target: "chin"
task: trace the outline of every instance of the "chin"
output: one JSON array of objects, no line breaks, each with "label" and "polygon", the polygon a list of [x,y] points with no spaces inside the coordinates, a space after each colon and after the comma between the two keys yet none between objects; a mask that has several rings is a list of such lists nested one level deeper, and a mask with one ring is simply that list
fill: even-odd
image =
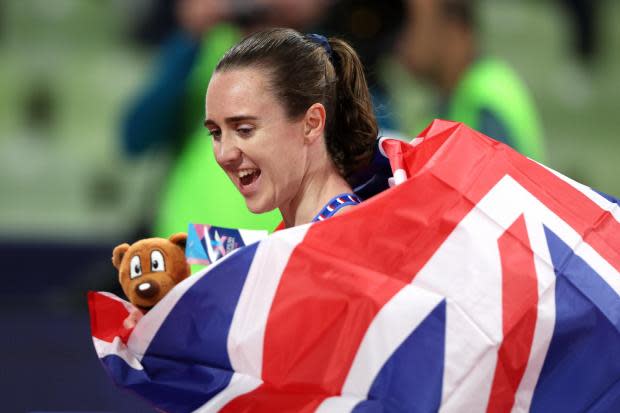
[{"label": "chin", "polygon": [[246,199],[246,205],[249,211],[255,214],[259,214],[269,212],[275,209],[275,206],[272,206],[268,204],[260,202],[254,202]]}]

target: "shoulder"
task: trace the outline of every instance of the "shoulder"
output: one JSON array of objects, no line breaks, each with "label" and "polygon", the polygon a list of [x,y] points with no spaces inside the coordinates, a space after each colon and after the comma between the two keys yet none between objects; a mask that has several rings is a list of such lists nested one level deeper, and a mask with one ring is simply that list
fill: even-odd
[{"label": "shoulder", "polygon": [[454,100],[464,99],[482,106],[507,106],[512,104],[516,101],[529,100],[529,93],[525,84],[512,68],[506,62],[493,58],[481,58],[472,64],[466,72],[454,93]]},{"label": "shoulder", "polygon": [[474,63],[463,77],[452,98],[451,105],[451,115],[456,119],[462,119],[472,127],[489,136],[507,143],[528,156],[541,160],[542,156],[541,128],[534,102],[525,84],[508,64],[498,59],[490,58],[483,58]]}]

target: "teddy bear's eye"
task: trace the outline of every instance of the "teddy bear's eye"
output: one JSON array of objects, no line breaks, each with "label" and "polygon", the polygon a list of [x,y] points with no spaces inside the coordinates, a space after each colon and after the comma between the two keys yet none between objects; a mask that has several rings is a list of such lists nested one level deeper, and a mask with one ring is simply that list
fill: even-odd
[{"label": "teddy bear's eye", "polygon": [[142,270],[141,266],[140,257],[136,255],[131,258],[130,265],[130,279],[133,279],[138,277],[142,275]]},{"label": "teddy bear's eye", "polygon": [[165,271],[165,261],[163,255],[160,251],[156,250],[154,250],[151,254],[151,271],[154,272],[161,272]]}]

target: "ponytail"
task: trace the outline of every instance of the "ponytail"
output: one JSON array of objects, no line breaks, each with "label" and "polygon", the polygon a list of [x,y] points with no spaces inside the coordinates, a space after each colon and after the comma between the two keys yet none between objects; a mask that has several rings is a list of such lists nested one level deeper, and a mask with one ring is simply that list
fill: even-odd
[{"label": "ponytail", "polygon": [[373,153],[374,143],[378,135],[378,126],[374,115],[370,93],[367,85],[362,63],[354,49],[344,41],[336,38],[330,38],[329,43],[332,50],[332,62],[335,68],[336,78],[334,109],[334,121],[326,141],[329,152],[343,177],[347,177],[370,161]]}]

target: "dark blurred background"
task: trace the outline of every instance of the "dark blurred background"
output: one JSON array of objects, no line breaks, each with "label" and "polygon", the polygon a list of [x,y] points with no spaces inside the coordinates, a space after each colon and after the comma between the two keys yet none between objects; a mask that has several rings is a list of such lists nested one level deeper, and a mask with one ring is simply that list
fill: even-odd
[{"label": "dark blurred background", "polygon": [[[133,0],[0,0],[0,260],[7,264],[1,272],[5,283],[0,286],[0,321],[2,328],[0,381],[4,412],[129,412],[152,411],[147,405],[113,386],[99,364],[91,342],[85,294],[87,290],[107,290],[121,295],[109,257],[115,245],[175,229],[160,219],[162,193],[192,139],[208,139],[200,127],[210,62],[244,33],[272,24],[343,36],[356,45],[367,67],[378,116],[385,133],[413,137],[425,127],[447,95],[441,96],[428,80],[414,77],[400,54],[410,45],[402,37],[413,1],[269,0]],[[545,151],[544,163],[578,181],[615,196],[620,196],[620,143],[616,132],[620,124],[620,1],[521,0],[479,0],[476,6],[477,54],[492,55],[505,61],[517,74],[530,93],[540,121]],[[224,23],[228,31],[211,34]],[[216,56],[205,55],[205,46]]]}]

